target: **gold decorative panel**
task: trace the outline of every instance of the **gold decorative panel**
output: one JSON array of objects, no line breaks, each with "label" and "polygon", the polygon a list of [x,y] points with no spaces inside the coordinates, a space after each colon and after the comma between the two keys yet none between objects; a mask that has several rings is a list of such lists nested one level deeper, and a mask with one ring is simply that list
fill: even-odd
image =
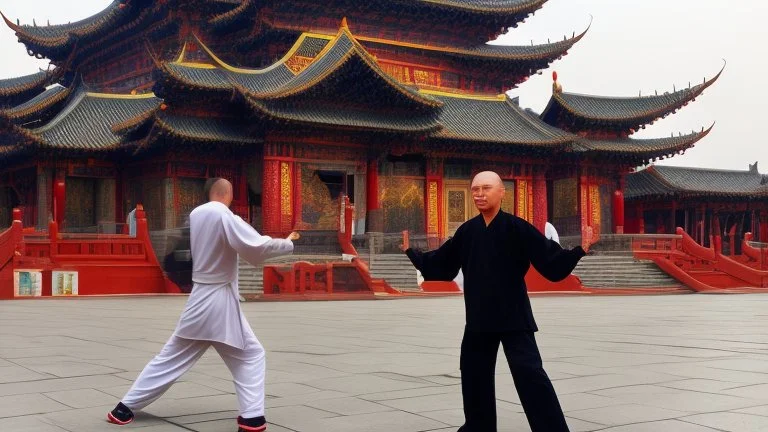
[{"label": "gold decorative panel", "polygon": [[465,191],[454,190],[448,192],[448,219],[449,223],[461,223],[465,222],[467,218],[466,209],[467,192]]},{"label": "gold decorative panel", "polygon": [[295,55],[288,59],[285,63],[286,67],[292,72],[297,75],[307,67],[315,58]]},{"label": "gold decorative panel", "polygon": [[290,165],[286,162],[281,162],[280,165],[281,208],[281,214],[285,216],[292,216],[292,211],[291,182],[292,182]]},{"label": "gold decorative panel", "polygon": [[502,200],[502,210],[515,215],[515,194],[516,190],[514,181],[502,181],[505,189],[505,194]]},{"label": "gold decorative panel", "polygon": [[379,177],[380,201],[384,215],[385,232],[395,233],[406,230],[419,234],[425,234],[425,203],[424,199],[425,189],[425,183],[423,179],[418,179],[398,177]]},{"label": "gold decorative panel", "polygon": [[301,164],[301,229],[308,230],[336,230],[338,223],[338,196],[341,191],[337,189],[333,194],[328,184],[321,179],[316,166],[311,165]]},{"label": "gold decorative panel", "polygon": [[529,210],[530,206],[528,190],[528,180],[519,180],[517,183],[517,216],[523,219],[530,221],[529,214]]},{"label": "gold decorative panel", "polygon": [[428,233],[438,233],[439,229],[438,206],[438,183],[435,181],[430,181],[428,188]]},{"label": "gold decorative panel", "polygon": [[590,224],[596,232],[599,232],[601,225],[601,207],[599,185],[591,184],[589,187],[590,220]]},{"label": "gold decorative panel", "polygon": [[436,86],[436,87],[441,85],[440,75],[439,72],[422,70],[414,70],[413,74],[415,84],[420,85]]},{"label": "gold decorative panel", "polygon": [[395,64],[385,63],[380,63],[380,66],[385,72],[401,82],[409,84],[413,82],[412,81],[410,75],[410,68],[405,66]]}]

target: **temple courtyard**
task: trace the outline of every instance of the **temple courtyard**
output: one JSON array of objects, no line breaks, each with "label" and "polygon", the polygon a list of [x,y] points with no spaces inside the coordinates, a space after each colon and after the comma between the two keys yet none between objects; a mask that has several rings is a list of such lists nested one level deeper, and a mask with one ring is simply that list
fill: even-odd
[{"label": "temple courtyard", "polygon": [[[532,299],[540,331],[537,336],[548,374],[552,378],[572,431],[648,432],[768,431],[768,295],[670,295],[639,297],[544,297]],[[255,302],[242,304],[253,328],[268,351],[267,412],[271,432],[378,432],[455,431],[463,421],[458,364],[464,312],[461,297],[365,301],[327,302]],[[172,331],[186,297],[125,297],[0,302],[0,431],[115,431],[121,428],[105,423],[105,415],[125,392],[147,361],[156,354]],[[228,370],[212,349],[186,376],[124,429],[146,431],[234,431],[237,403]],[[504,359],[497,366],[499,431],[530,431]]]}]

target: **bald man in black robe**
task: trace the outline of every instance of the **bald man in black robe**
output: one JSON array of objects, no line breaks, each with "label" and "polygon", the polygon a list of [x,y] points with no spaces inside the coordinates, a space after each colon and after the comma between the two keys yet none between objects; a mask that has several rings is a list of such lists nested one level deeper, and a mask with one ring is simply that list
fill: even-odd
[{"label": "bald man in black robe", "polygon": [[534,334],[538,329],[534,320],[524,278],[531,264],[549,281],[560,281],[569,275],[585,252],[580,246],[568,251],[547,238],[528,222],[501,210],[501,201],[505,193],[502,181],[496,173],[488,171],[478,174],[472,181],[471,190],[474,202],[480,214],[460,226],[454,235],[437,250],[424,253],[411,249],[405,251],[414,265],[422,274],[425,281],[452,281],[460,269],[463,273],[466,323],[461,349],[460,366],[465,422],[458,432],[496,432],[495,370],[498,348],[501,342],[510,368],[521,403],[533,432],[568,432],[568,426],[551,382],[544,370]]}]

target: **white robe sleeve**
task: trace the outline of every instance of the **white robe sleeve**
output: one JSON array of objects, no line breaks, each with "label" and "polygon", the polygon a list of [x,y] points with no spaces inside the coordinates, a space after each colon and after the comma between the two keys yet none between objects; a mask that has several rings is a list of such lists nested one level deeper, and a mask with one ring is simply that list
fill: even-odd
[{"label": "white robe sleeve", "polygon": [[293,242],[286,239],[274,239],[268,236],[262,236],[251,226],[238,216],[232,214],[232,217],[223,217],[223,225],[227,240],[229,244],[240,256],[252,265],[257,265],[270,258],[292,254],[294,247]]}]

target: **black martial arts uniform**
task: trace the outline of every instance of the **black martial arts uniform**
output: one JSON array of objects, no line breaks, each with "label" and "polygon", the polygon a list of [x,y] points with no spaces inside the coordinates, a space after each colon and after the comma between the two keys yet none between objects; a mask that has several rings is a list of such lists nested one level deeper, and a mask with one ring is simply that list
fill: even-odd
[{"label": "black martial arts uniform", "polygon": [[453,237],[436,250],[424,253],[411,249],[405,252],[426,281],[452,281],[460,268],[463,272],[466,324],[461,349],[460,365],[465,418],[465,424],[459,432],[496,432],[495,367],[499,343],[502,343],[518,394],[533,432],[556,432],[569,431],[553,387],[542,366],[542,361],[533,335],[538,329],[535,323],[524,279],[531,263],[547,280],[558,281],[568,276],[585,253],[581,246],[570,250],[562,249],[556,242],[547,239],[531,224],[513,215],[500,211],[487,227],[483,217],[479,215],[460,226]]}]

